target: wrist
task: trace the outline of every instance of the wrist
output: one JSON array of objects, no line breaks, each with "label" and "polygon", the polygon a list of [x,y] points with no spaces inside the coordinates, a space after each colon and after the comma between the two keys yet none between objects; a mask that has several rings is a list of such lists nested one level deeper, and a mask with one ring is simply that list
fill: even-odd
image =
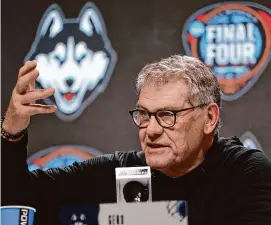
[{"label": "wrist", "polygon": [[26,134],[27,130],[26,128],[20,131],[17,130],[17,131],[10,128],[7,124],[7,123],[4,122],[5,118],[4,116],[1,120],[1,137],[9,141],[13,141],[15,142],[21,140],[25,134]]},{"label": "wrist", "polygon": [[16,135],[22,131],[20,130],[11,128],[14,126],[7,125],[9,124],[4,121],[2,121],[2,127],[0,127],[8,133],[12,135]]},{"label": "wrist", "polygon": [[23,118],[19,117],[18,117],[13,113],[9,113],[9,111],[7,111],[5,115],[1,118],[1,129],[3,129],[8,133],[12,135],[15,135],[23,131],[21,130],[24,130],[24,126],[23,128],[22,125],[25,122]]}]

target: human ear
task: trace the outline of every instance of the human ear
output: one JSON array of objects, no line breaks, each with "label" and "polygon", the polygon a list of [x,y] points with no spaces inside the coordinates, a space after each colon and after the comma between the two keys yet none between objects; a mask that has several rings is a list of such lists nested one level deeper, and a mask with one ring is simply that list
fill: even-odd
[{"label": "human ear", "polygon": [[220,115],[220,111],[219,107],[216,103],[212,103],[207,106],[207,114],[205,123],[204,132],[205,134],[209,134],[213,132],[219,120]]}]

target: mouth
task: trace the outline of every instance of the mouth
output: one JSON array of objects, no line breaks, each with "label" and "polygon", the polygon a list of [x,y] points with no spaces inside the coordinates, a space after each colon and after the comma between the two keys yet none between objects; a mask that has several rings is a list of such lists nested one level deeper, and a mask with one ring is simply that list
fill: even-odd
[{"label": "mouth", "polygon": [[147,143],[147,147],[151,148],[149,149],[155,149],[153,150],[157,149],[155,150],[159,149],[167,147],[168,146],[156,143]]},{"label": "mouth", "polygon": [[77,91],[76,93],[66,92],[68,93],[61,93],[62,97],[65,97],[63,98],[69,101],[73,100],[77,95]]}]

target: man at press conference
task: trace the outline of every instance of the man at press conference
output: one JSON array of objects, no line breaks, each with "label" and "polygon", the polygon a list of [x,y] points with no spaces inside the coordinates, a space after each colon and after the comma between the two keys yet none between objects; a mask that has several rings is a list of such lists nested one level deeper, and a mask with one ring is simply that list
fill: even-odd
[{"label": "man at press conference", "polygon": [[190,225],[211,224],[224,225],[271,225],[271,162],[261,150],[245,148],[237,137],[224,138],[219,136],[221,100],[219,85],[212,71],[199,60],[188,56],[174,55],[146,65],[139,73],[136,84],[138,95],[138,101],[135,109],[130,111],[133,120],[139,129],[139,135],[142,151],[138,152],[117,152],[93,158],[81,163],[76,163],[64,169],[54,168],[46,171],[38,170],[29,172],[26,161],[28,136],[27,131],[31,116],[37,114],[54,113],[57,106],[39,105],[34,102],[46,98],[54,94],[54,89],[37,90],[34,85],[38,75],[36,60],[28,62],[19,70],[17,83],[13,91],[8,108],[1,124],[2,150],[2,205],[28,205],[37,209],[35,224],[57,224],[57,214],[60,207],[66,204],[78,204],[94,202],[103,203],[116,202],[116,188],[115,167],[150,166],[152,171],[152,200],[188,200],[188,216]]}]

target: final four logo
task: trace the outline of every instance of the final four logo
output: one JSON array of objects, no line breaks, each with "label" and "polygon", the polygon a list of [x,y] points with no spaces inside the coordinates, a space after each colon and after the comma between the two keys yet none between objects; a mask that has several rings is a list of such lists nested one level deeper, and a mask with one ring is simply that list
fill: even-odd
[{"label": "final four logo", "polygon": [[222,98],[229,101],[237,99],[249,90],[256,82],[267,66],[271,58],[270,50],[271,46],[271,10],[256,3],[244,2],[221,3],[212,5],[199,10],[190,17],[185,24],[182,35],[182,39],[186,54],[196,57],[203,61],[206,65],[210,67],[218,79],[222,92]]},{"label": "final four logo", "polygon": [[102,154],[101,152],[95,149],[89,147],[81,146],[66,145],[62,146],[55,146],[47,148],[36,153],[29,157],[27,161],[29,170],[32,171],[37,169],[41,169],[46,170],[46,169],[58,167],[59,168],[63,168],[72,164],[76,161],[77,162],[81,162],[85,160],[89,159]]}]

